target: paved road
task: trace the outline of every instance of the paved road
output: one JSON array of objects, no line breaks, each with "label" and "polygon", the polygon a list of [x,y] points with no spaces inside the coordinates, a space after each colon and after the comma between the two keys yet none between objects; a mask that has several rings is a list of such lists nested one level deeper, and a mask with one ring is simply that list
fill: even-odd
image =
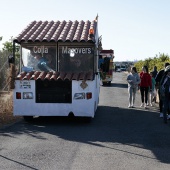
[{"label": "paved road", "polygon": [[0,129],[0,169],[5,170],[80,170],[154,170],[170,170],[170,121],[165,126],[157,111],[157,107],[153,107],[146,110],[137,106],[140,106],[140,93],[137,94],[136,109],[128,109],[127,95],[127,85],[125,81],[126,76],[125,73],[115,73],[111,86],[101,86],[100,101],[98,109],[94,120],[88,124],[79,119],[72,120],[64,118],[35,118],[34,122],[28,124],[23,121],[5,129]]}]

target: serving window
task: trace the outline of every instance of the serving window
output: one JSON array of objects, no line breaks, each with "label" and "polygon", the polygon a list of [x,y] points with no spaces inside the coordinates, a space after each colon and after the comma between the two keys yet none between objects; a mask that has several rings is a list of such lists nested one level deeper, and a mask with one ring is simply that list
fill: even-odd
[{"label": "serving window", "polygon": [[75,72],[73,73],[80,72],[89,72],[89,71],[93,72],[94,70],[94,51],[92,47],[87,47],[65,46],[59,46],[59,52],[58,67],[60,72]]},{"label": "serving window", "polygon": [[41,71],[56,71],[56,46],[51,46],[33,45],[29,45],[27,46],[22,46],[21,56],[21,63],[23,70],[24,71],[29,72],[30,70]]}]

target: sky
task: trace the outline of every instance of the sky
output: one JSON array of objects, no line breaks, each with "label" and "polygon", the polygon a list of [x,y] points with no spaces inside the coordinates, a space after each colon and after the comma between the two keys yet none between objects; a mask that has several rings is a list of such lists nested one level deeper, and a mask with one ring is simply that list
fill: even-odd
[{"label": "sky", "polygon": [[103,49],[113,49],[115,57],[114,61],[128,61],[143,60],[150,57],[151,58],[155,57],[157,54],[162,53],[170,55],[170,0],[96,0],[24,0],[0,0],[1,7],[0,10],[0,36],[4,36],[0,44],[0,49],[2,48],[2,44],[7,41],[12,37],[16,37],[28,24],[34,20],[50,21],[65,20],[79,21],[82,20],[94,20],[98,13],[98,31],[102,38],[102,43]]}]

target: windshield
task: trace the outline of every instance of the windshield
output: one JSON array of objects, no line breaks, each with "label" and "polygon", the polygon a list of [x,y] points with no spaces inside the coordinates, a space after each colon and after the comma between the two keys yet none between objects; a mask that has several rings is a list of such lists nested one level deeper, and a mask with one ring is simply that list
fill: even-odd
[{"label": "windshield", "polygon": [[59,49],[59,71],[64,72],[75,72],[73,73],[80,72],[93,72],[94,70],[94,52],[93,48],[89,47],[82,47],[64,46],[60,46]]},{"label": "windshield", "polygon": [[36,71],[56,71],[56,47],[54,46],[43,46],[34,45],[30,46],[22,47],[22,61],[21,59],[22,65],[22,71],[24,71],[28,72],[33,70]]}]

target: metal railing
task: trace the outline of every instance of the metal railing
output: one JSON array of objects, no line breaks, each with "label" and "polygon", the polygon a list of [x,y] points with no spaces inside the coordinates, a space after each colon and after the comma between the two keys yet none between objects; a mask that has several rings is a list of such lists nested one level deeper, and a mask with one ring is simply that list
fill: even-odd
[{"label": "metal railing", "polygon": [[[5,84],[0,90],[1,91],[8,91],[9,93],[9,88],[6,90],[5,90],[8,86],[10,82],[8,80],[7,83],[5,83]],[[0,73],[3,71],[8,63],[8,58],[3,64],[1,68],[0,69]],[[3,85],[4,83],[4,82],[2,83]],[[9,78],[8,77],[8,79],[9,79]]]},{"label": "metal railing", "polygon": [[6,64],[7,64],[8,60],[7,59],[1,68],[0,67],[0,72],[1,72]]}]

